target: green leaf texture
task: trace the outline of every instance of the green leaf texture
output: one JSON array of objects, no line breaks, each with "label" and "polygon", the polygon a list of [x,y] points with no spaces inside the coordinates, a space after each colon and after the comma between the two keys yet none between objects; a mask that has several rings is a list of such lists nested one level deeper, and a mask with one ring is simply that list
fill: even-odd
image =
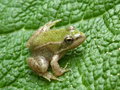
[{"label": "green leaf texture", "polygon": [[[120,0],[0,0],[0,89],[3,90],[120,90]],[[64,80],[61,82],[57,81],[53,81],[49,82],[43,78],[35,74],[28,66],[26,60],[30,55],[30,53],[26,47],[26,43],[34,31],[38,29],[38,28],[46,23],[51,20],[56,20],[61,19],[63,20],[53,28],[63,28],[67,26],[72,25],[79,29],[81,31],[85,33],[87,37],[87,39],[82,45],[77,48],[73,50],[68,52],[59,62],[62,67],[68,62],[69,63],[68,68],[71,68],[71,71],[58,78]]]}]

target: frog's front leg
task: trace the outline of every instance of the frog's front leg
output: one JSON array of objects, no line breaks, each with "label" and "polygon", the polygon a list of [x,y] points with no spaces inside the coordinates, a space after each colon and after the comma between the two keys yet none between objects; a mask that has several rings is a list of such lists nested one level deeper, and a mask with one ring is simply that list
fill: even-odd
[{"label": "frog's front leg", "polygon": [[51,79],[58,80],[53,74],[47,71],[48,69],[49,63],[44,57],[40,56],[34,59],[35,58],[29,58],[27,62],[28,62],[28,64],[32,70],[36,72],[38,75],[43,77],[50,81]]},{"label": "frog's front leg", "polygon": [[51,64],[52,69],[56,76],[60,76],[66,72],[70,70],[68,68],[67,70],[65,65],[65,68],[61,68],[58,63],[58,61],[60,58],[60,56],[58,55],[54,55],[52,59],[50,64]]}]

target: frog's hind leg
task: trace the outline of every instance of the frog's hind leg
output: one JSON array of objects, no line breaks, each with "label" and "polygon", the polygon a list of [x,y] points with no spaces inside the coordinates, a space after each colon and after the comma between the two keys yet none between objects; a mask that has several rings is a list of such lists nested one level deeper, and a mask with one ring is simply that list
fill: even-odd
[{"label": "frog's hind leg", "polygon": [[27,47],[30,47],[30,44],[34,42],[30,42],[33,41],[34,37],[35,38],[43,32],[49,31],[51,27],[55,25],[57,23],[61,21],[61,19],[59,19],[57,20],[48,22],[48,23],[38,29],[29,40],[27,43]]},{"label": "frog's hind leg", "polygon": [[52,74],[53,73],[47,72],[47,70],[49,66],[49,62],[43,57],[37,57],[37,59],[31,58],[29,58],[27,62],[28,62],[29,67],[38,74],[38,75],[43,77],[50,81],[51,79],[55,80],[59,80]]},{"label": "frog's hind leg", "polygon": [[50,28],[56,24],[57,23],[61,21],[61,19],[57,19],[59,20],[51,21],[49,22],[40,28],[39,27],[38,32],[41,32],[39,33],[44,32],[50,30]]}]

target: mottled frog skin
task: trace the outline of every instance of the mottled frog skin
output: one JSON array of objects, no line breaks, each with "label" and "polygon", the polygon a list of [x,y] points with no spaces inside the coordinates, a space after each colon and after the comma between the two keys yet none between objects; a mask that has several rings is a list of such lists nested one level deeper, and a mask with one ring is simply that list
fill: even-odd
[{"label": "mottled frog skin", "polygon": [[[36,72],[38,75],[43,77],[50,81],[51,79],[58,80],[57,76],[61,76],[62,75],[66,72],[70,70],[65,68],[67,67],[66,66],[63,68],[59,66],[58,62],[59,60],[67,51],[75,48],[84,42],[86,38],[85,34],[76,29],[72,26],[68,27],[69,28],[64,28],[51,30],[50,28],[60,21],[62,20],[57,20],[55,21],[51,21],[46,24],[37,30],[28,41],[27,43],[27,47],[29,48],[32,54],[32,56],[27,60],[28,64],[32,70]],[[47,71],[49,67],[49,64],[52,68],[53,74],[52,73]]]}]

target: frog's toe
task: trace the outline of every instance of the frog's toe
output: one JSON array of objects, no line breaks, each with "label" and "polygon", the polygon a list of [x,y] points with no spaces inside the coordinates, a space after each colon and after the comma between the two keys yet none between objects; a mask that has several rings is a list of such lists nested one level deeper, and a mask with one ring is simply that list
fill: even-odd
[{"label": "frog's toe", "polygon": [[63,81],[63,80],[56,78],[58,77],[55,77],[51,78],[51,79],[59,81]]},{"label": "frog's toe", "polygon": [[69,63],[67,63],[63,69],[64,72],[72,71],[71,70],[70,68],[67,68]]},{"label": "frog's toe", "polygon": [[63,69],[66,69],[67,68],[69,63],[67,63]]},{"label": "frog's toe", "polygon": [[63,68],[62,71],[64,73],[72,70],[69,68]]},{"label": "frog's toe", "polygon": [[69,68],[65,69],[64,72],[67,72],[72,70]]},{"label": "frog's toe", "polygon": [[50,82],[51,80],[51,79],[45,76],[42,76]]},{"label": "frog's toe", "polygon": [[45,72],[47,73],[42,74],[43,77],[49,81],[51,81],[51,79],[54,80],[62,81],[56,77],[51,73],[49,72]]},{"label": "frog's toe", "polygon": [[57,20],[48,22],[46,25],[46,26],[51,27],[55,25],[57,23],[61,21],[61,19],[59,19]]}]

